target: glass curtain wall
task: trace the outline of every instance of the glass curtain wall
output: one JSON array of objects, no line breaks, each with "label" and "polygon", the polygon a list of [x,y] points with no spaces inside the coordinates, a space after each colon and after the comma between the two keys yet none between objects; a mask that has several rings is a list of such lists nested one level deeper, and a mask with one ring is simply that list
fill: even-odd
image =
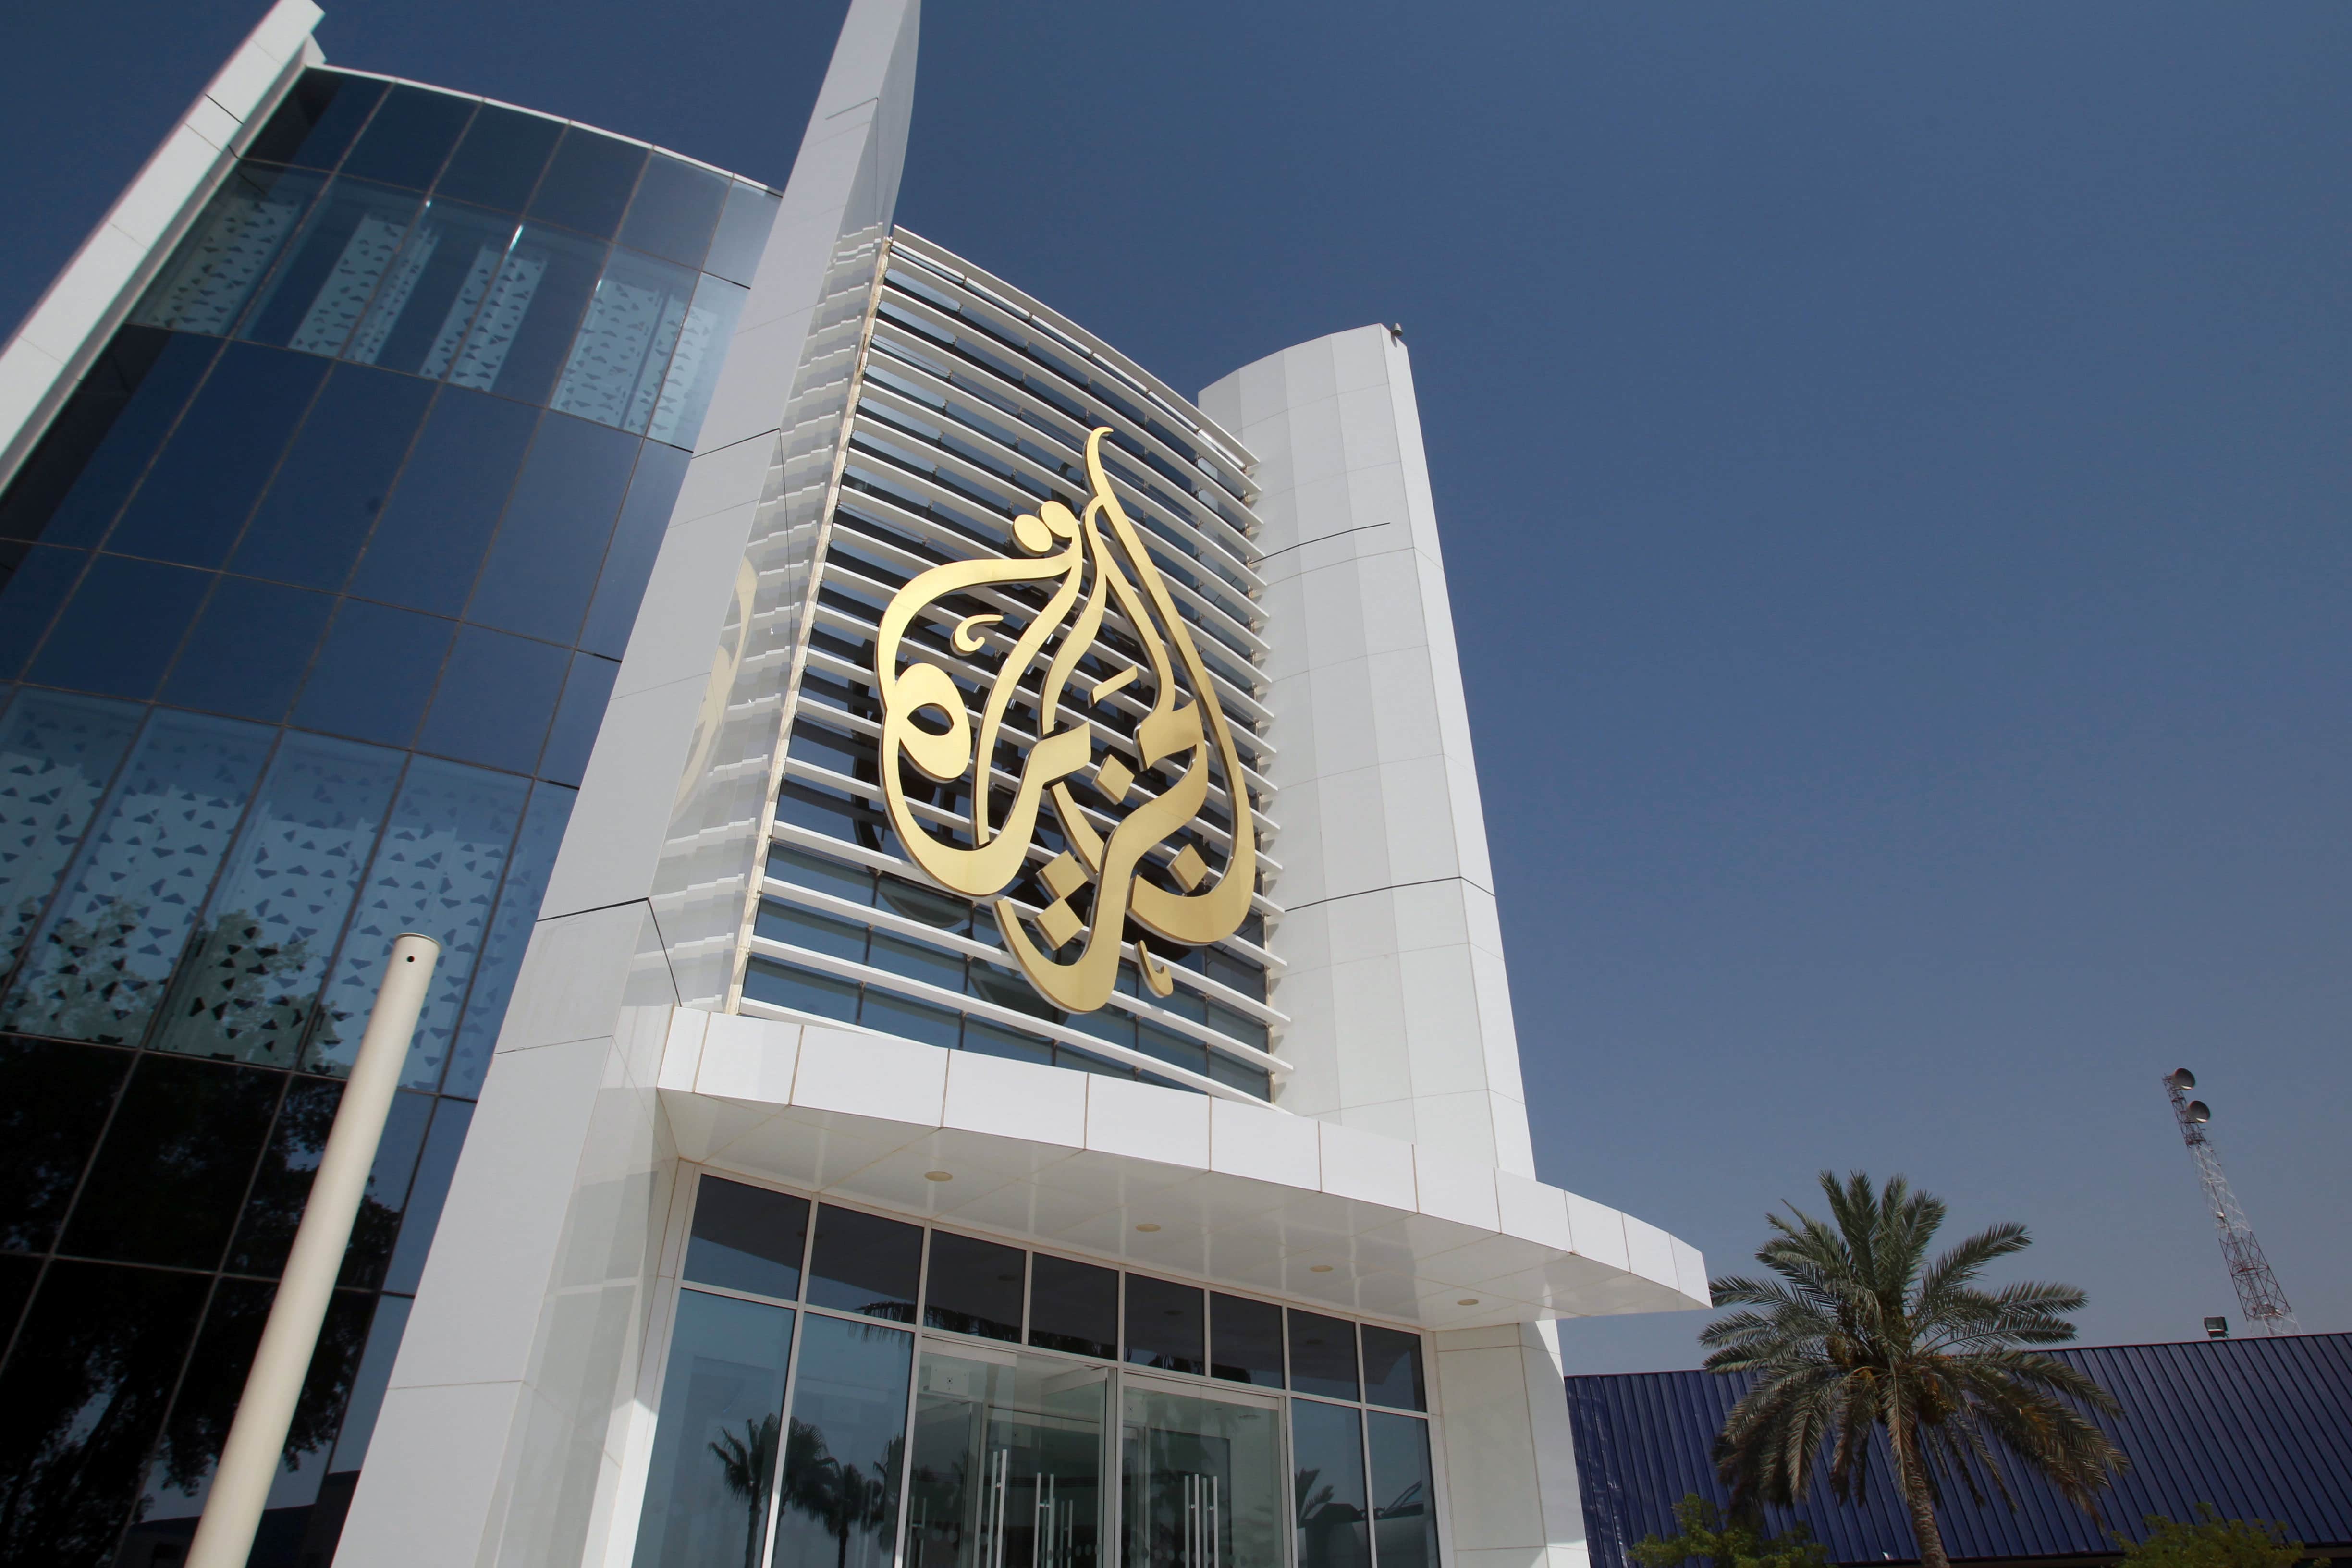
[{"label": "glass curtain wall", "polygon": [[635,1560],[638,1568],[1439,1568],[1421,1336],[939,1229],[708,1174],[701,1176],[673,1323]]},{"label": "glass curtain wall", "polygon": [[393,935],[425,931],[445,951],[254,1562],[323,1561],[331,1550],[533,919],[724,348],[775,209],[773,193],[587,128],[383,79],[315,69],[300,77],[0,498],[0,1559],[71,1565],[175,1561],[192,1530]]}]

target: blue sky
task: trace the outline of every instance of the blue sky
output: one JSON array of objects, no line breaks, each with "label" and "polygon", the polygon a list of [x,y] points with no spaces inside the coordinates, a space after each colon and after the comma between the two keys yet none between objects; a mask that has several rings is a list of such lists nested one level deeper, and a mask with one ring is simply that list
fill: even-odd
[{"label": "blue sky", "polygon": [[[2187,1062],[2216,1109],[2215,1142],[2306,1329],[2352,1329],[2346,1103],[2352,862],[2347,823],[2352,210],[2340,151],[2352,135],[2352,12],[2336,4],[1985,5],[1011,4],[931,0],[900,220],[1053,302],[1185,388],[1294,342],[1371,321],[1402,321],[1412,351],[1476,736],[1542,1175],[1664,1225],[1738,1269],[1777,1200],[1805,1199],[1819,1167],[1899,1171],[1951,1200],[1958,1226],[2022,1219],[2039,1240],[2019,1272],[2083,1284],[2089,1342],[2184,1338],[2235,1303],[2157,1079]],[[782,184],[838,5],[367,3],[333,5],[320,35],[331,58],[571,114]],[[11,23],[0,319],[17,317],[260,5],[93,0]],[[1692,1365],[1699,1314],[1573,1323],[1562,1338],[1578,1371]]]}]

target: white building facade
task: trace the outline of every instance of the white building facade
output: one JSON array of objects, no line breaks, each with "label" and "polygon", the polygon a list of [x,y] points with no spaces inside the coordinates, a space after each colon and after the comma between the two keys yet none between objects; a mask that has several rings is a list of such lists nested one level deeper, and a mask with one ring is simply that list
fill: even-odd
[{"label": "white building facade", "polygon": [[[1053,309],[894,221],[916,75],[917,0],[856,0],[726,341],[490,1057],[343,1525],[337,1563],[886,1568],[1581,1568],[1583,1528],[1552,1319],[1706,1304],[1699,1255],[1651,1225],[1537,1181],[1451,608],[1406,348],[1377,325],[1283,349],[1188,398]],[[110,318],[102,300],[80,321],[40,315],[0,365],[26,430],[57,406]],[[247,113],[257,120],[315,50],[277,13]],[[147,285],[129,263],[107,300]]]}]

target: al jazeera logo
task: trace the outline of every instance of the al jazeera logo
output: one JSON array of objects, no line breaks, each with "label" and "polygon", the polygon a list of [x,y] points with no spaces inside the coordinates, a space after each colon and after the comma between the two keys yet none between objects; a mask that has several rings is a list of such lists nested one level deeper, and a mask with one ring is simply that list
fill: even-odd
[{"label": "al jazeera logo", "polygon": [[[935,565],[913,578],[890,603],[880,622],[874,665],[884,710],[879,760],[889,819],[914,861],[943,886],[977,900],[992,900],[1005,944],[1038,993],[1066,1012],[1092,1012],[1113,994],[1128,921],[1172,944],[1201,946],[1234,934],[1249,912],[1255,879],[1255,829],[1234,739],[1200,656],[1136,528],[1111,489],[1100,455],[1107,426],[1089,435],[1085,457],[1090,493],[1080,513],[1055,500],[1013,521],[1013,539],[1026,559],[986,558]],[[1048,808],[1066,845],[1040,870],[1052,901],[1026,918],[1003,896],[1023,874]],[[909,631],[952,623],[949,645],[967,659],[1002,654],[983,689],[970,694]],[[1202,816],[1213,771],[1223,787],[1233,825],[1222,870],[1213,870],[1201,847],[1213,842]],[[1000,754],[1007,717],[1017,706],[1034,717],[1034,743],[1016,758]],[[917,815],[907,772],[940,786],[923,804],[966,802],[959,821]],[[1173,990],[1165,962],[1139,939],[1134,946],[1144,985],[1161,997]],[[1081,806],[1080,789],[1115,823],[1106,837]],[[1092,717],[1064,715],[1066,693]],[[1124,718],[1148,702],[1129,736]]]}]

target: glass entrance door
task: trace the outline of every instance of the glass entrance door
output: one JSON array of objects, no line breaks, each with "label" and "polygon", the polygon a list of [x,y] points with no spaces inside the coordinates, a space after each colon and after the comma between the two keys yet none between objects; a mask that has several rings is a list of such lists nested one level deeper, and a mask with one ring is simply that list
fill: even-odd
[{"label": "glass entrance door", "polygon": [[1210,1397],[1128,1374],[1123,1380],[1121,1505],[1123,1520],[1121,1568],[1282,1568],[1280,1421],[1276,1404]]},{"label": "glass entrance door", "polygon": [[1108,1370],[1051,1358],[959,1348],[954,1354],[927,1349],[919,1373],[909,1501],[910,1568],[1097,1568],[1105,1494],[1102,1482]]}]

